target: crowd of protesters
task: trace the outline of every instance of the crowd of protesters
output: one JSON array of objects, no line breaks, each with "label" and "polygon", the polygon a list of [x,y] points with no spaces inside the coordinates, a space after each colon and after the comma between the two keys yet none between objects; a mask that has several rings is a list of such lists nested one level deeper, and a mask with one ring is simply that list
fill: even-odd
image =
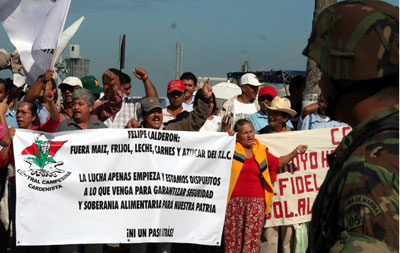
[{"label": "crowd of protesters", "polygon": [[[110,67],[102,76],[102,88],[95,76],[75,77],[67,77],[57,86],[53,78],[53,70],[48,70],[25,92],[14,86],[12,80],[0,80],[0,95],[2,100],[0,107],[1,140],[3,143],[1,152],[2,180],[2,195],[8,198],[8,226],[13,228],[2,230],[2,248],[7,246],[15,252],[47,252],[56,250],[60,252],[102,252],[106,245],[63,245],[56,247],[21,247],[15,245],[15,206],[16,202],[14,158],[12,143],[12,137],[16,128],[32,129],[51,133],[63,131],[108,128],[145,128],[186,131],[225,132],[231,135],[237,134],[237,147],[244,151],[245,162],[232,167],[237,174],[231,187],[226,219],[224,242],[226,252],[236,252],[242,248],[247,252],[259,248],[265,219],[264,214],[268,213],[271,198],[264,199],[264,191],[270,195],[273,191],[272,183],[276,178],[276,169],[288,163],[295,155],[306,152],[307,146],[301,145],[285,157],[278,158],[269,153],[267,148],[254,138],[254,133],[265,133],[295,130],[289,119],[298,113],[291,108],[290,99],[278,97],[274,87],[268,86],[262,87],[255,74],[249,73],[242,76],[240,84],[242,94],[225,102],[221,111],[217,106],[217,101],[210,85],[206,82],[198,89],[196,76],[189,72],[183,74],[181,80],[171,80],[167,85],[167,103],[162,106],[156,89],[150,80],[147,70],[138,67],[131,72],[143,83],[147,95],[143,98],[130,96],[131,79],[128,74]],[[160,243],[156,244],[142,244],[122,245],[131,252],[146,252],[147,248],[154,248],[154,252],[184,252],[192,250],[196,252],[216,252],[222,248],[177,244]],[[234,209],[237,201],[253,210],[253,204],[239,201],[243,195],[252,199],[260,197],[256,205],[259,211],[255,220],[249,220],[246,224],[257,223],[257,231],[250,232],[244,227],[237,227],[240,222],[251,216]],[[269,190],[262,184],[250,188],[245,185],[262,176],[257,166],[261,148],[265,150],[261,157],[268,157],[269,164],[266,178],[271,174],[270,186]],[[255,154],[251,147],[255,141],[260,149]],[[263,252],[277,252],[278,248],[267,246],[271,250]],[[58,88],[61,93],[61,98],[57,104]],[[278,245],[278,235],[273,243]],[[244,150],[250,150],[247,155]]]},{"label": "crowd of protesters", "polygon": [[[236,137],[235,154],[232,163],[222,247],[164,243],[120,245],[128,252],[198,252],[296,252],[296,235],[301,227],[309,224],[298,224],[265,228],[266,216],[269,212],[277,169],[287,164],[298,155],[307,152],[307,143],[298,143],[293,151],[286,155],[277,157],[270,153],[268,148],[255,138],[255,134],[273,133],[345,126],[349,125],[354,129],[339,146],[330,159],[331,168],[314,205],[309,248],[312,252],[367,250],[381,252],[398,249],[398,9],[372,0],[366,0],[365,3],[343,2],[329,8],[314,29],[304,54],[314,59],[323,71],[321,83],[322,92],[319,96],[318,103],[302,108],[301,99],[305,86],[305,78],[301,76],[293,78],[289,88],[290,96],[282,98],[272,86],[263,86],[254,73],[245,73],[240,80],[241,94],[227,100],[220,109],[208,81],[198,88],[196,76],[189,72],[184,73],[180,79],[167,82],[167,100],[162,106],[158,92],[150,80],[147,70],[136,67],[131,73],[143,83],[146,94],[143,98],[131,96],[131,79],[128,74],[113,68],[106,70],[101,78],[102,87],[94,76],[65,78],[58,87],[52,77],[53,73],[51,69],[42,74],[27,91],[15,86],[10,79],[0,79],[0,178],[1,202],[0,214],[3,224],[0,228],[0,253],[9,249],[14,252],[102,252],[110,246],[104,245],[23,246],[15,246],[15,218],[16,192],[13,146],[13,136],[16,128],[53,132],[106,128],[147,128],[163,130],[223,132]],[[351,43],[358,50],[342,52],[342,38],[354,40],[362,40],[360,44]],[[344,28],[349,25],[353,29],[365,29],[354,36],[349,36]],[[372,30],[366,28],[375,17],[378,21]],[[335,45],[338,34],[343,35],[339,40],[337,48],[328,48]],[[352,225],[348,222],[354,218],[361,224]],[[57,87],[61,92],[61,102],[57,104],[58,98]],[[344,67],[340,71],[331,66]],[[341,63],[356,58],[361,60]],[[377,15],[372,15],[374,11],[382,11]],[[347,123],[331,119],[335,117]],[[358,200],[356,196],[368,196]],[[371,209],[373,203],[377,208]]]}]

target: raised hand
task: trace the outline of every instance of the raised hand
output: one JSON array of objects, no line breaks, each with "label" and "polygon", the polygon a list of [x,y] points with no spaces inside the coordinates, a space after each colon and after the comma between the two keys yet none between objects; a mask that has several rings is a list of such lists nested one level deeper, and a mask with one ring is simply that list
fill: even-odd
[{"label": "raised hand", "polygon": [[138,127],[138,123],[136,119],[134,118],[133,118],[129,120],[125,128],[136,128]]},{"label": "raised hand", "polygon": [[147,70],[146,70],[143,68],[134,68],[136,69],[132,70],[133,73],[136,77],[137,78],[143,81],[147,80],[148,79],[148,75]]},{"label": "raised hand", "polygon": [[203,84],[202,89],[202,91],[204,98],[209,99],[212,97],[212,86],[208,84],[208,80]]},{"label": "raised hand", "polygon": [[52,75],[53,77],[54,70],[52,69],[48,69],[43,76],[42,79],[45,83],[49,81],[51,81]]},{"label": "raised hand", "polygon": [[45,91],[44,95],[43,96],[44,101],[48,103],[52,103],[50,102],[54,101],[54,99],[55,97],[53,92],[49,91]]},{"label": "raised hand", "polygon": [[307,151],[308,147],[307,145],[298,145],[300,146],[296,147],[295,151],[297,155],[299,154],[303,154]]},{"label": "raised hand", "polygon": [[103,82],[104,82],[103,86],[104,84],[108,85],[107,84],[111,87],[114,87],[112,86],[117,85],[118,87],[117,79],[116,75],[111,71],[110,70],[106,70],[104,73],[104,77]]}]

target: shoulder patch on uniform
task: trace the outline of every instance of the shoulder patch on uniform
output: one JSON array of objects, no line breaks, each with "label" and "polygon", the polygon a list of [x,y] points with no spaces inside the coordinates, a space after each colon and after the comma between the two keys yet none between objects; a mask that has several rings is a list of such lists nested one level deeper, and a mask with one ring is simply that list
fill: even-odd
[{"label": "shoulder patch on uniform", "polygon": [[353,196],[344,202],[344,210],[346,210],[353,206],[362,205],[367,206],[373,215],[374,217],[382,212],[382,210],[378,204],[372,199],[364,195],[357,195]]},{"label": "shoulder patch on uniform", "polygon": [[358,213],[352,215],[344,217],[344,226],[349,230],[359,227],[363,225],[363,219],[362,219],[360,214]]}]

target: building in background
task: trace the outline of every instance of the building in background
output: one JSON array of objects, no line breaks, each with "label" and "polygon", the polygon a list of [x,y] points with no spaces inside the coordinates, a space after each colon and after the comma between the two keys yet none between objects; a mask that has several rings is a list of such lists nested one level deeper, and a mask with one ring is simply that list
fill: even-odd
[{"label": "building in background", "polygon": [[70,58],[68,58],[64,60],[65,64],[65,67],[68,69],[67,76],[74,76],[80,78],[89,75],[89,68],[90,60],[88,59],[83,59],[80,55],[80,45],[75,44],[71,44],[70,47]]}]

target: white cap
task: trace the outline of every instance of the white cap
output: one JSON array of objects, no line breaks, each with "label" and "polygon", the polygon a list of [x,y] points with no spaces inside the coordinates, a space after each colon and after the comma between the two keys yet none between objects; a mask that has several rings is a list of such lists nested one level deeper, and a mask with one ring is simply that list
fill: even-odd
[{"label": "white cap", "polygon": [[83,88],[83,87],[82,83],[80,79],[76,77],[68,77],[63,80],[63,81],[59,86],[59,87],[64,84],[66,84],[72,86],[78,86],[82,88]]},{"label": "white cap", "polygon": [[261,84],[258,79],[256,75],[252,73],[249,73],[242,75],[241,80],[241,85],[245,85],[246,84],[254,86],[261,86]]}]

